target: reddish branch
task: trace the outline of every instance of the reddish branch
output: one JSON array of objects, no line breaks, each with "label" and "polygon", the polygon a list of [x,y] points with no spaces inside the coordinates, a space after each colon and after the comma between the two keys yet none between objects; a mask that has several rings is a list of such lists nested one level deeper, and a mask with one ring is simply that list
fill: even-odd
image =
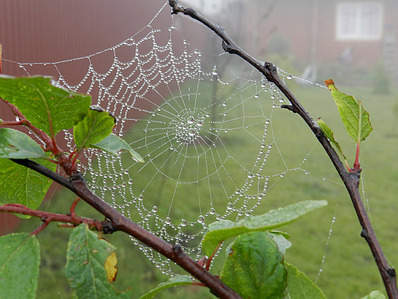
[{"label": "reddish branch", "polygon": [[[76,173],[68,179],[62,176],[33,161],[26,159],[10,159],[16,163],[24,166],[36,171],[49,178],[72,191],[108,219],[107,223],[102,223],[102,231],[105,233],[110,233],[118,231],[122,231],[134,237],[174,262],[184,269],[210,289],[212,293],[221,298],[242,298],[228,287],[217,277],[212,275],[196,262],[183,252],[182,248],[178,245],[172,245],[160,238],[147,231],[123,215],[89,190],[82,176],[78,173]],[[68,219],[73,219],[71,214]]]},{"label": "reddish branch", "polygon": [[[222,283],[220,279],[214,276],[184,253],[181,247],[177,245],[173,246],[139,226],[124,216],[90,191],[84,181],[82,176],[76,172],[76,162],[79,152],[75,152],[67,156],[58,146],[54,137],[49,137],[46,133],[32,125],[16,107],[9,102],[5,101],[11,108],[13,112],[19,119],[15,122],[3,122],[0,126],[16,126],[21,125],[26,126],[34,132],[40,140],[44,142],[45,146],[44,150],[53,154],[56,160],[54,162],[58,164],[70,178],[70,181],[37,163],[29,160],[18,159],[10,159],[14,162],[32,169],[46,176],[64,186],[72,191],[106,217],[110,221],[105,221],[97,228],[105,233],[112,233],[116,231],[122,231],[134,237],[179,265],[209,288],[215,295],[221,298],[241,298],[234,291]],[[42,219],[43,223],[31,234],[37,234],[47,227],[50,222],[56,221],[74,225],[87,222],[88,220],[84,218],[77,217],[74,212],[77,200],[72,204],[70,215],[53,214],[41,211],[35,211],[21,205],[14,204],[2,206],[3,211],[19,213],[39,217]],[[50,123],[50,131],[52,132],[52,126]],[[98,221],[92,224],[98,225]]]},{"label": "reddish branch", "polygon": [[20,214],[27,215],[40,218],[43,222],[32,234],[36,235],[49,225],[48,224],[52,222],[56,222],[67,223],[75,226],[79,225],[83,223],[87,224],[90,228],[94,228],[99,231],[102,231],[102,222],[93,219],[80,217],[73,214],[67,215],[37,210],[33,210],[23,205],[19,204],[7,204],[0,206],[0,212],[15,213]]},{"label": "reddish branch", "polygon": [[308,113],[280,78],[277,72],[277,68],[270,62],[261,63],[236,45],[221,28],[200,15],[194,10],[190,8],[185,8],[178,5],[176,0],[169,0],[169,4],[172,9],[173,14],[182,13],[198,21],[209,28],[222,39],[222,43],[223,49],[227,52],[238,56],[254,67],[265,76],[267,80],[275,84],[278,88],[290,101],[290,105],[283,105],[282,107],[298,114],[307,124],[323,147],[344,183],[349,194],[357,215],[357,217],[362,227],[362,231],[361,236],[365,238],[370,248],[383,280],[389,298],[398,298],[398,292],[396,282],[396,275],[395,271],[388,263],[383,253],[361,199],[359,191],[360,168],[354,172],[350,173],[346,171],[339,157],[324,134]]},{"label": "reddish branch", "polygon": [[[43,131],[33,125],[17,108],[17,107],[10,103],[6,100],[0,98],[4,102],[11,108],[13,114],[17,117],[18,121],[4,121],[0,123],[0,127],[19,126],[24,126],[31,130],[41,142],[45,144],[44,148],[41,144],[38,145],[42,146],[43,150],[52,154],[56,160],[48,159],[49,161],[54,163],[60,166],[65,172],[69,177],[76,169],[76,163],[79,152],[74,152],[68,156],[62,150],[58,145],[54,137],[50,137]],[[50,124],[50,128],[52,132],[52,124]]]},{"label": "reddish branch", "polygon": [[18,109],[12,104],[7,101],[8,100],[0,99],[4,102],[10,107],[12,112],[18,119],[18,121],[3,121],[0,125],[1,126],[16,126],[20,125],[25,126],[34,132],[39,139],[44,142],[47,146],[46,150],[51,150],[54,146],[53,142],[52,141],[46,133],[32,125]]}]

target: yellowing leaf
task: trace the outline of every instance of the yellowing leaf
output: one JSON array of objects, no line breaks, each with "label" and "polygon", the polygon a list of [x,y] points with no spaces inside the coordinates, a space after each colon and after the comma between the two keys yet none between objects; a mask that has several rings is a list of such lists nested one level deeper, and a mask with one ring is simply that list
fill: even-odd
[{"label": "yellowing leaf", "polygon": [[369,135],[373,129],[370,121],[369,114],[364,108],[361,102],[356,100],[353,96],[348,95],[340,91],[336,88],[333,79],[325,80],[325,83],[330,91],[335,102],[337,106],[339,112],[344,125],[349,135],[358,143],[365,140]]},{"label": "yellowing leaf", "polygon": [[107,276],[108,281],[111,282],[115,281],[116,279],[117,274],[118,270],[117,265],[117,257],[115,252],[113,252],[106,258],[104,266]]},{"label": "yellowing leaf", "polygon": [[[82,224],[73,229],[70,235],[67,252],[67,262],[65,268],[65,273],[70,286],[76,293],[76,298],[83,299],[122,299],[133,298],[131,292],[121,292],[116,289],[114,285],[109,282],[107,278],[107,272],[104,267],[108,258],[116,249],[112,244],[102,239],[98,238],[98,234],[91,231],[86,224]],[[110,262],[111,268],[115,266],[115,262]],[[115,258],[110,256],[110,261]]]}]

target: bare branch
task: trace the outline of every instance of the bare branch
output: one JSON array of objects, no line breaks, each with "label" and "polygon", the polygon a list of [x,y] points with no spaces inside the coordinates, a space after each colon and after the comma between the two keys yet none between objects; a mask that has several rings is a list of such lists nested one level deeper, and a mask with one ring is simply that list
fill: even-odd
[{"label": "bare branch", "polygon": [[[213,294],[221,298],[242,298],[223,283],[218,277],[214,276],[185,254],[180,246],[173,246],[162,239],[144,229],[123,215],[89,190],[81,174],[76,173],[68,179],[63,177],[41,165],[33,161],[26,159],[10,159],[16,163],[22,165],[36,171],[69,189],[103,215],[110,221],[103,227],[104,232],[111,233],[117,231],[122,231],[134,237],[145,244],[176,263],[209,288]],[[72,214],[70,219],[74,218]]]},{"label": "bare branch", "polygon": [[196,11],[190,8],[185,8],[178,5],[176,0],[169,0],[169,5],[171,6],[173,14],[182,13],[191,17],[206,26],[221,38],[224,51],[238,56],[254,67],[265,76],[267,80],[275,84],[278,88],[287,98],[291,104],[283,107],[299,114],[321,144],[335,167],[349,194],[357,215],[357,217],[362,227],[362,231],[361,235],[365,238],[370,248],[383,280],[389,298],[398,298],[398,292],[396,284],[396,276],[395,271],[388,263],[383,253],[361,199],[358,187],[359,187],[360,170],[349,174],[345,169],[343,164],[327,138],[316,123],[280,78],[278,74],[277,69],[272,63],[266,62],[262,64],[237,46],[220,27],[212,23],[204,17],[199,15]]},{"label": "bare branch", "polygon": [[54,222],[58,222],[71,224],[74,226],[84,223],[90,227],[95,228],[100,231],[102,230],[102,224],[100,221],[88,218],[85,218],[74,215],[67,215],[37,210],[33,210],[23,205],[19,204],[6,204],[1,206],[0,207],[0,212],[14,213],[18,214],[27,215],[40,218],[44,222],[31,234],[37,234],[47,227],[49,223]]}]

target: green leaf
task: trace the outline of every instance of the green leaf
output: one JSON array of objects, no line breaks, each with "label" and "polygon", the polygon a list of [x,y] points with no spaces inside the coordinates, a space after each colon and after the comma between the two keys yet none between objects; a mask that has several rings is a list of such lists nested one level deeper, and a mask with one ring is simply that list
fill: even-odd
[{"label": "green leaf", "polygon": [[288,289],[289,299],[300,299],[304,298],[309,299],[326,299],[326,298],[321,289],[314,283],[303,273],[298,270],[295,266],[286,263],[286,268],[288,273],[287,278]]},{"label": "green leaf", "polygon": [[386,298],[384,294],[381,292],[377,290],[372,291],[369,295],[368,295],[361,298],[362,299],[384,299]]},{"label": "green leaf", "polygon": [[286,239],[283,235],[284,234],[276,233],[270,231],[270,236],[276,244],[277,245],[279,250],[282,255],[285,255],[287,249],[291,247],[291,242]]},{"label": "green leaf", "polygon": [[46,157],[45,153],[39,145],[35,141],[25,134],[21,132],[14,129],[4,128],[0,128],[0,158],[24,159],[31,158],[41,158]]},{"label": "green leaf", "polygon": [[140,297],[138,298],[141,299],[149,299],[153,298],[160,292],[165,289],[177,286],[188,285],[192,285],[193,280],[191,276],[183,275],[176,275],[168,280],[168,281],[160,283],[157,287],[149,291]]},{"label": "green leaf", "polygon": [[337,89],[334,84],[333,80],[325,80],[325,82],[331,92],[333,98],[336,104],[342,120],[345,127],[350,136],[357,142],[364,141],[369,135],[373,129],[370,120],[369,114],[364,108],[361,102],[357,100],[352,96],[345,94]]},{"label": "green leaf", "polygon": [[124,150],[128,151],[132,157],[135,161],[143,163],[144,161],[142,157],[135,151],[133,150],[127,142],[118,136],[114,134],[110,134],[110,135],[101,141],[97,143],[92,145],[92,147],[93,147],[103,150],[112,154],[117,154],[119,151]]},{"label": "green leaf", "polygon": [[270,230],[287,224],[297,219],[307,213],[315,209],[323,207],[327,205],[327,201],[322,200],[320,201],[304,201],[274,210],[272,210],[262,215],[248,217],[236,222],[225,220],[218,221],[210,224],[208,232],[205,235],[202,241],[202,249],[205,255],[210,256],[214,251],[220,242],[232,237],[249,232]]},{"label": "green leaf", "polygon": [[325,122],[320,118],[318,118],[317,122],[322,131],[332,144],[335,145],[335,146],[337,150],[346,161],[346,157],[343,152],[341,148],[339,143],[335,140],[333,131],[329,128]]},{"label": "green leaf", "polygon": [[90,299],[127,298],[127,294],[118,293],[107,279],[107,275],[104,267],[107,257],[113,253],[116,249],[113,245],[102,239],[99,239],[97,234],[89,230],[87,224],[82,224],[73,229],[70,235],[67,251],[67,261],[65,271],[69,284],[76,292],[78,298],[81,299],[85,298]]},{"label": "green leaf", "polygon": [[22,114],[36,127],[44,131],[52,137],[62,130],[72,128],[74,124],[82,119],[87,113],[91,100],[91,96],[78,94],[61,88],[56,87],[51,84],[51,78],[47,77],[25,77],[17,78],[0,76],[0,98],[6,100],[17,107]]},{"label": "green leaf", "polygon": [[[6,159],[0,159],[0,204],[15,203],[22,204],[32,209],[37,209],[43,200],[52,182],[51,180],[35,171]],[[41,160],[36,161],[53,171],[55,171],[56,165],[47,161]],[[27,218],[25,216],[21,218]]]},{"label": "green leaf", "polygon": [[77,149],[88,148],[102,140],[112,133],[112,130],[115,124],[115,120],[108,112],[104,111],[99,111],[90,109],[85,117],[73,127],[73,131],[75,143],[76,143]]},{"label": "green leaf", "polygon": [[238,293],[244,298],[260,298],[264,299],[271,298],[273,299],[284,298],[285,291],[287,284],[287,272],[284,265],[283,256],[275,243],[268,233],[264,232],[253,232],[251,233],[243,234],[236,238],[229,251],[221,273],[221,280]]},{"label": "green leaf", "polygon": [[40,259],[40,246],[36,236],[31,236],[26,233],[18,233],[16,234],[11,234],[0,237],[0,298],[35,298],[38,282]]}]

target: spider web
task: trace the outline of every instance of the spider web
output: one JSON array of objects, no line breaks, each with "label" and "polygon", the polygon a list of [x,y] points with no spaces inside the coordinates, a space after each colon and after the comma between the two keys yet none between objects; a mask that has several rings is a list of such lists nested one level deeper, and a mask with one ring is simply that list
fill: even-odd
[{"label": "spider web", "polygon": [[[87,150],[79,167],[93,191],[138,224],[167,241],[180,244],[186,252],[197,259],[201,256],[200,241],[210,222],[222,219],[236,220],[259,211],[271,187],[277,185],[287,176],[293,173],[307,175],[311,172],[303,167],[311,154],[311,150],[289,163],[283,153],[274,128],[274,116],[286,101],[276,87],[252,72],[247,72],[246,76],[236,75],[238,68],[230,70],[227,80],[218,73],[216,65],[208,70],[203,66],[203,52],[194,48],[184,39],[171,18],[169,28],[158,27],[156,23],[161,14],[171,14],[166,2],[154,17],[140,31],[112,47],[90,55],[56,62],[15,63],[29,75],[37,73],[34,68],[45,67],[54,77],[54,85],[93,95],[93,103],[112,113],[118,119],[114,132],[128,141],[131,146],[144,157],[145,163],[137,163],[124,153],[116,156],[93,150]],[[169,261],[147,247],[132,239],[141,250],[164,274],[173,275],[174,271]],[[69,81],[63,69],[71,64],[85,68],[84,76],[77,82]],[[69,152],[74,150],[72,132],[65,131],[65,139]],[[295,77],[279,68],[280,76],[287,81]],[[108,62],[105,66],[96,62],[105,57]],[[333,218],[328,237],[330,239],[335,218]]]}]

